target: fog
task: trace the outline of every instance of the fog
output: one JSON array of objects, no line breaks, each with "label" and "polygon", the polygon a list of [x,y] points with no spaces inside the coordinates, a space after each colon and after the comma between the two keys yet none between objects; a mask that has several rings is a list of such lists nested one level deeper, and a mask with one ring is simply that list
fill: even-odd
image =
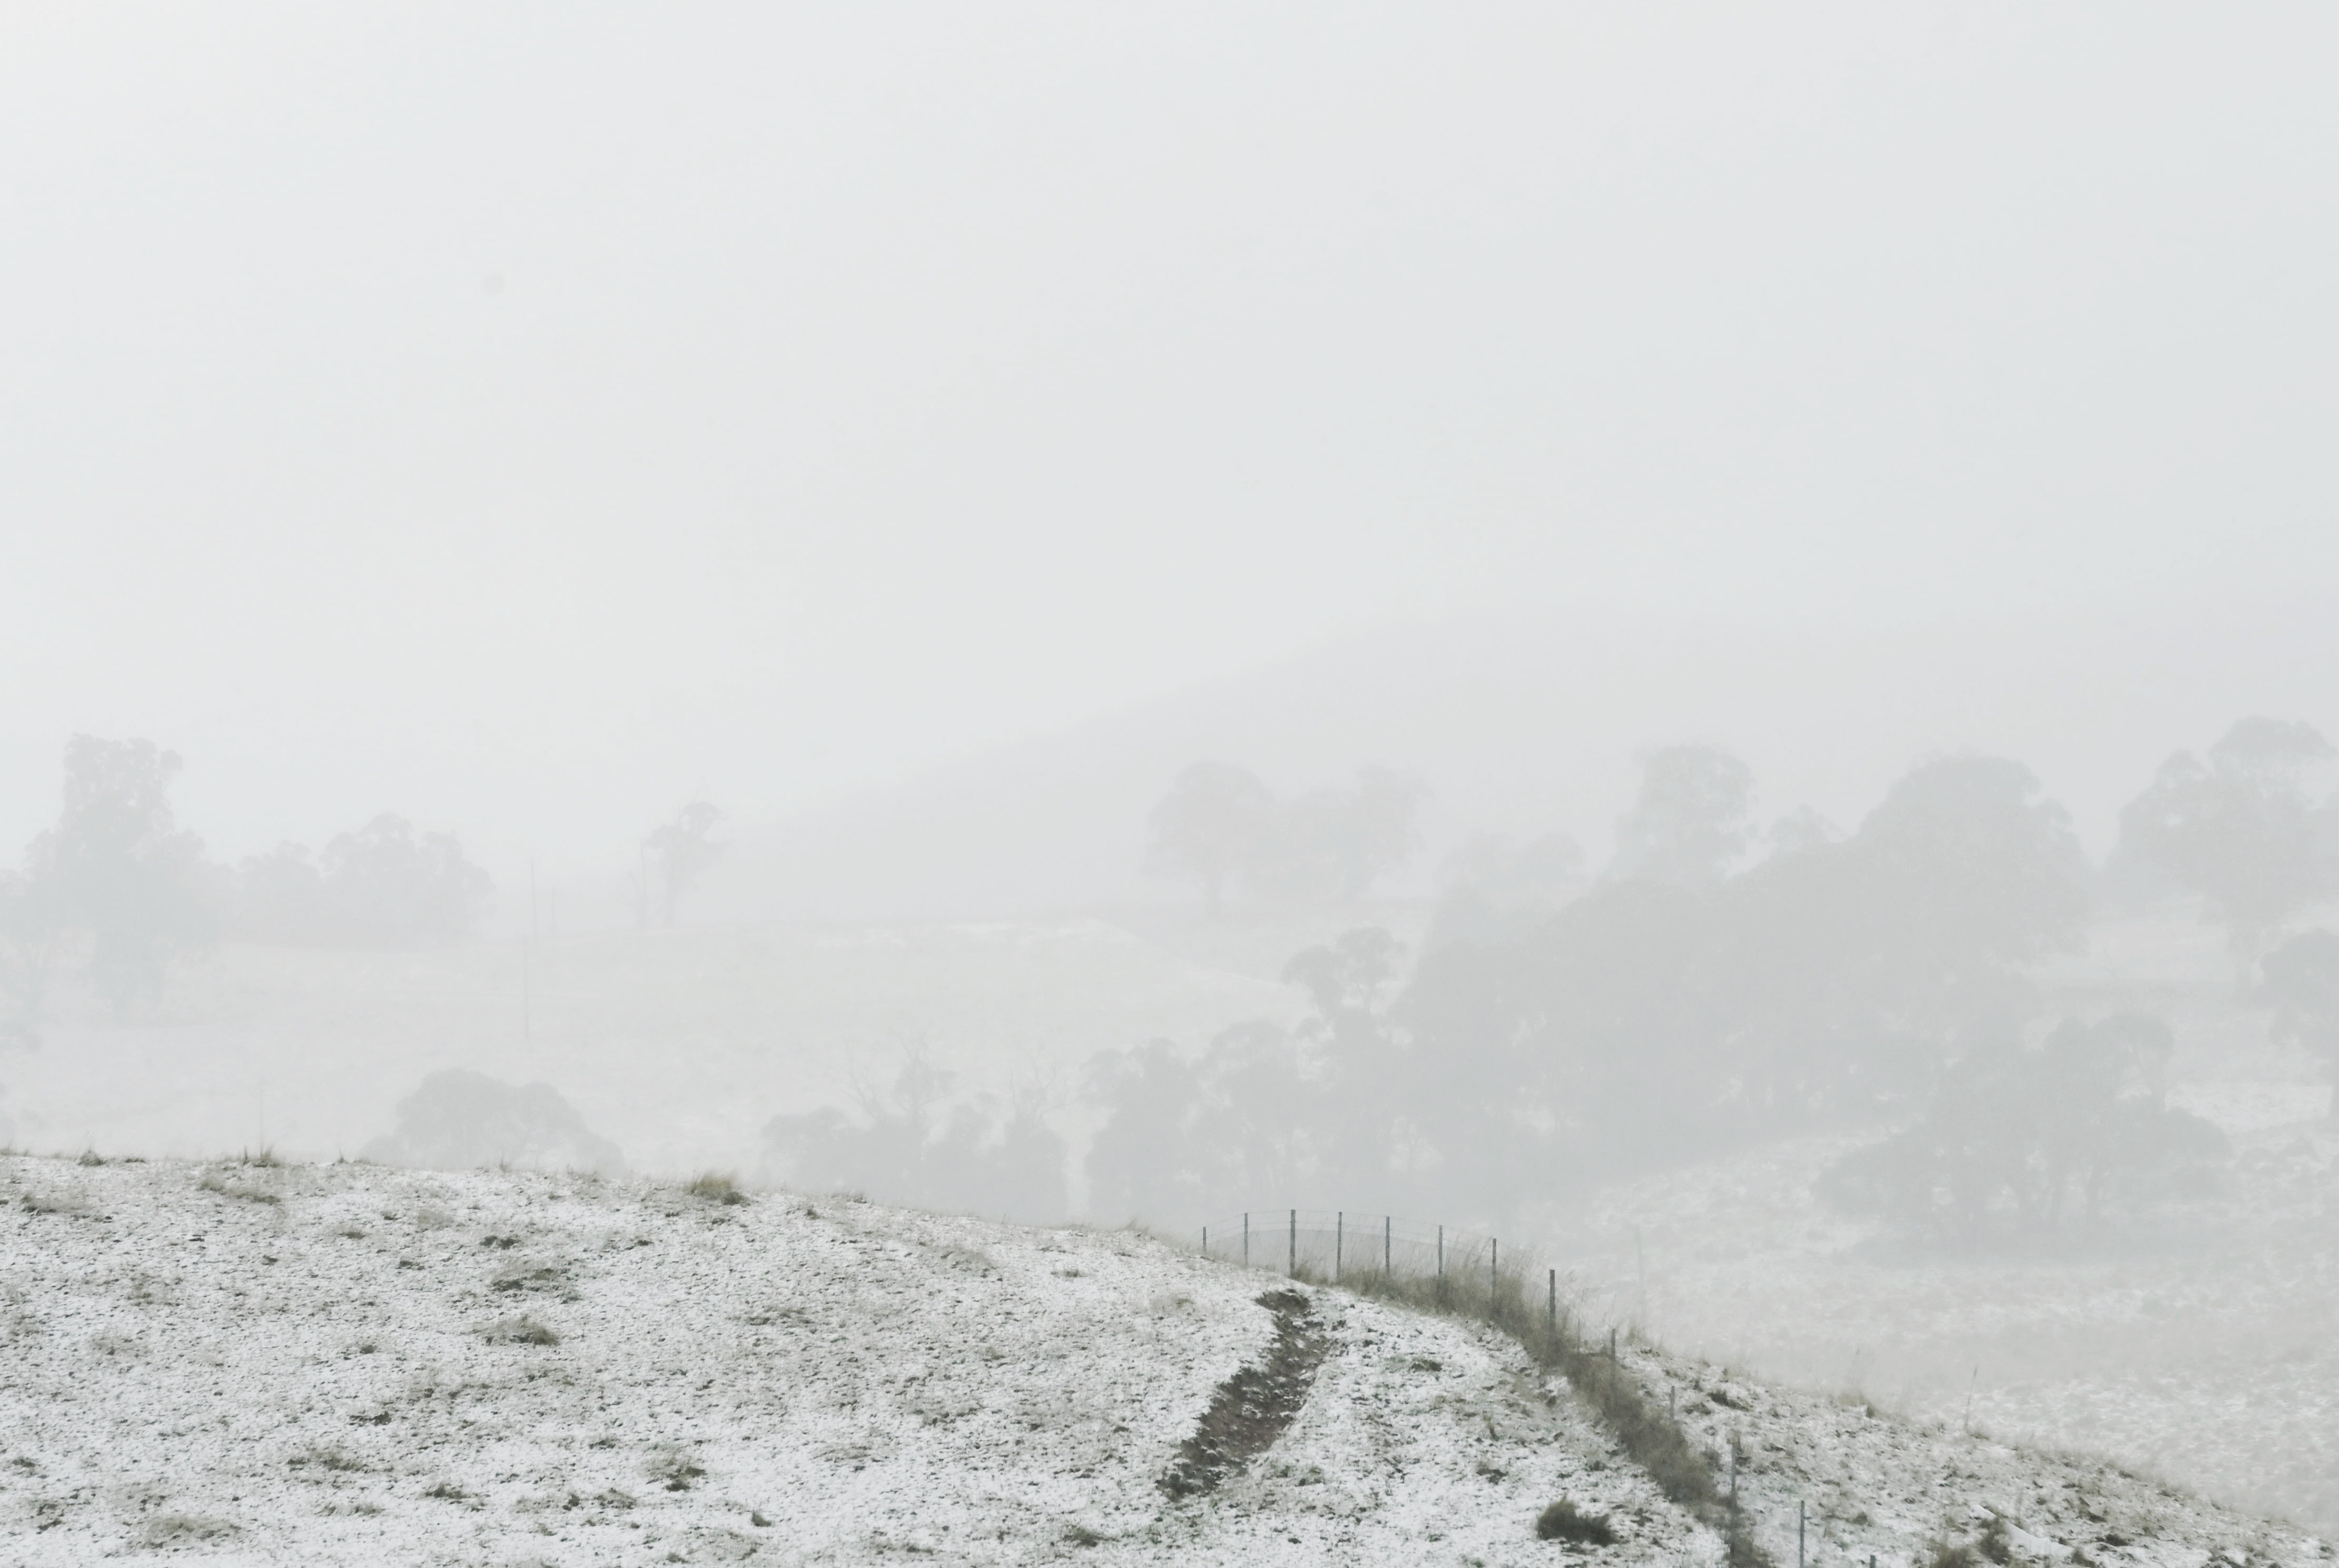
[{"label": "fog", "polygon": [[1652,1334],[1932,1412],[1981,1397],[2000,1429],[2101,1447],[2229,1496],[2339,1524],[2326,1470],[2339,953],[2332,489],[2339,25],[2318,8],[1684,7],[105,8],[0,10],[0,1142],[35,1150],[701,1172],[1030,1220],[1199,1226],[1293,1206],[1493,1228],[1543,1247]]}]

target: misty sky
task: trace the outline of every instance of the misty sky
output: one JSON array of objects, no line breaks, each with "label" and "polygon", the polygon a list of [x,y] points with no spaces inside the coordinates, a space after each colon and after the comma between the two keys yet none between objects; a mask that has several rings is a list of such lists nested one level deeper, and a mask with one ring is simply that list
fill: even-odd
[{"label": "misty sky", "polygon": [[2330,499],[2339,104],[2328,7],[1747,6],[106,6],[10,3],[0,9],[0,647],[11,676],[0,747],[0,845],[12,849],[54,812],[56,755],[69,732],[151,735],[189,754],[182,811],[229,854],[333,832],[390,805],[488,845],[591,859],[698,793],[757,817],[1383,623],[1500,614],[1762,626],[2202,612],[2315,597],[2339,577]]}]

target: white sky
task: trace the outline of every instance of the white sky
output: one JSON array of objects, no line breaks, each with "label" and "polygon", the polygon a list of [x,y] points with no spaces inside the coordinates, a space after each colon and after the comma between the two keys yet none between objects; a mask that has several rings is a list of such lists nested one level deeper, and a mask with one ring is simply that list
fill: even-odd
[{"label": "white sky", "polygon": [[72,730],[153,735],[189,755],[182,812],[230,855],[399,808],[500,853],[619,860],[650,819],[704,792],[753,819],[1385,620],[1532,606],[1758,623],[1906,621],[2317,594],[2339,583],[2331,479],[2339,236],[2339,15],[2325,6],[1381,6],[50,5],[0,0],[0,844],[15,845],[54,813],[57,754]]}]

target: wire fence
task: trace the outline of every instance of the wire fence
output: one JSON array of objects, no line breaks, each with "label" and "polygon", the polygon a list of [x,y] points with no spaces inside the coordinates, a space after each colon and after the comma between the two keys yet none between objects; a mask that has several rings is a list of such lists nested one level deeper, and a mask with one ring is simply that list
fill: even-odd
[{"label": "wire fence", "polygon": [[1200,1228],[1198,1238],[1202,1253],[1215,1259],[1298,1278],[1423,1299],[1440,1307],[1467,1310],[1554,1336],[1573,1330],[1580,1334],[1581,1307],[1571,1279],[1564,1292],[1558,1270],[1524,1249],[1506,1246],[1494,1234],[1380,1213],[1288,1208],[1232,1214]]},{"label": "wire fence", "polygon": [[[1728,1452],[1726,1479],[1715,1474],[1721,1456],[1693,1442],[1681,1425],[1669,1377],[1647,1381],[1645,1366],[1628,1367],[1620,1355],[1619,1323],[1608,1291],[1582,1291],[1530,1247],[1506,1247],[1493,1234],[1375,1213],[1286,1208],[1231,1214],[1199,1228],[1201,1252],[1215,1259],[1482,1319],[1512,1334],[1539,1366],[1565,1374],[1666,1495],[1721,1531],[1727,1547],[1723,1568],[1783,1568],[1786,1533],[1779,1516],[1740,1494],[1736,1439]],[[1792,1534],[1797,1568],[1809,1565],[1806,1508],[1798,1498]]]}]

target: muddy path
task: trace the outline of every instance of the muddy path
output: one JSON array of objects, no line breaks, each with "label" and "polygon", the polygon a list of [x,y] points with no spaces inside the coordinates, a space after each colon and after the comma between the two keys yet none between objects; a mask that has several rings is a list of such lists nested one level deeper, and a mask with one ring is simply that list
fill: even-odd
[{"label": "muddy path", "polygon": [[1293,1421],[1305,1402],[1318,1369],[1329,1349],[1330,1338],[1303,1293],[1286,1289],[1267,1292],[1257,1299],[1276,1317],[1276,1336],[1259,1363],[1241,1368],[1217,1388],[1211,1403],[1160,1481],[1161,1489],[1175,1499],[1209,1493],[1255,1456],[1270,1447]]}]

